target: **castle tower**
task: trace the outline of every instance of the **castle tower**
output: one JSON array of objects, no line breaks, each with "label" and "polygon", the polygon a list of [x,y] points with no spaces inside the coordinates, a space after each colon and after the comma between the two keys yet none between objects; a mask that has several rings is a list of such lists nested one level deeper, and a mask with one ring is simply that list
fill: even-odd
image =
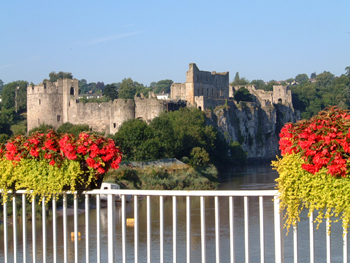
[{"label": "castle tower", "polygon": [[47,124],[51,125],[55,128],[59,127],[63,123],[62,114],[63,116],[62,104],[63,100],[62,87],[59,82],[54,83],[48,82],[39,84],[35,86],[29,85],[27,88],[27,127],[28,131],[42,124]]},{"label": "castle tower", "polygon": [[63,114],[62,119],[63,117],[63,123],[68,122],[69,122],[69,109],[70,109],[72,105],[70,104],[76,103],[78,99],[79,89],[78,80],[76,79],[65,79],[61,80],[58,80],[59,85],[62,86],[63,98],[62,106],[63,108]]}]

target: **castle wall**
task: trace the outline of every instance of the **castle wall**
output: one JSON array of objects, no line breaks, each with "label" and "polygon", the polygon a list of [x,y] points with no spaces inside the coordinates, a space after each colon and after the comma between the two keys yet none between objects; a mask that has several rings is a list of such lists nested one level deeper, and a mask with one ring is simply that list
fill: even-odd
[{"label": "castle wall", "polygon": [[154,98],[147,99],[141,98],[135,98],[135,118],[137,119],[141,119],[147,122],[148,123],[153,119],[159,116],[161,112],[162,112],[167,109],[165,101]]},{"label": "castle wall", "polygon": [[186,91],[186,87],[185,83],[173,83],[171,86],[171,92],[170,96],[172,99],[181,100],[186,100],[187,98]]},{"label": "castle wall", "polygon": [[78,103],[74,100],[70,100],[67,112],[68,116],[67,122],[74,124],[86,124],[90,126],[93,131],[110,133],[110,118],[111,104],[110,102],[100,103]]},{"label": "castle wall", "polygon": [[291,105],[292,103],[292,97],[291,90],[287,87],[289,86],[278,85],[274,85],[273,88],[273,103],[277,104],[280,103],[288,105],[288,104]]},{"label": "castle wall", "polygon": [[135,119],[135,105],[134,100],[130,99],[117,99],[113,101],[111,109],[110,128],[110,132],[111,134],[115,134],[119,129],[123,122],[128,120],[131,119]]},{"label": "castle wall", "polygon": [[224,105],[226,103],[227,99],[215,99],[209,98],[202,96],[196,96],[195,98],[195,102],[198,108],[204,111],[205,109],[210,108],[214,109],[216,107],[220,105]]}]

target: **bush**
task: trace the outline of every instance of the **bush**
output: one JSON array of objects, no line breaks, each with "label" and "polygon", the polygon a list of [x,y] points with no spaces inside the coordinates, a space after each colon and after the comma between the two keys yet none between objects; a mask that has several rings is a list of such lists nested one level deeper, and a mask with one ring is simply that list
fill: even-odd
[{"label": "bush", "polygon": [[53,127],[54,126],[50,125],[44,123],[40,125],[39,126],[34,128],[29,131],[29,135],[33,134],[35,132],[39,132],[37,131],[45,133],[49,130],[53,129]]},{"label": "bush", "polygon": [[241,164],[243,164],[246,162],[247,158],[247,154],[243,149],[239,142],[237,141],[235,141],[230,143],[229,148],[231,154],[231,158],[235,161]]}]

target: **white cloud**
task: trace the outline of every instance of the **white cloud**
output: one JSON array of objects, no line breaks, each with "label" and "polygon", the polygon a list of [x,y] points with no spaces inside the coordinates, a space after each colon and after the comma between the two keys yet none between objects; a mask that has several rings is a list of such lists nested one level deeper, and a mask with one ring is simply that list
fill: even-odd
[{"label": "white cloud", "polygon": [[140,32],[134,32],[118,35],[110,36],[99,38],[94,39],[87,43],[87,45],[93,45],[105,42],[110,41],[117,39],[119,39],[127,37],[141,33],[143,31],[138,31]]}]

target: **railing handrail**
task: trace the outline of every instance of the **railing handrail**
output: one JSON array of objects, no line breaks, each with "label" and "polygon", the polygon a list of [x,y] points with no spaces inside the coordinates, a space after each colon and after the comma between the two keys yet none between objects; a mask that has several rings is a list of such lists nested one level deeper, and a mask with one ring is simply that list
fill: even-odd
[{"label": "railing handrail", "polygon": [[[241,197],[246,196],[250,197],[255,196],[278,196],[279,194],[277,190],[141,190],[119,189],[113,189],[109,190],[99,189],[93,189],[95,190],[82,191],[81,194],[106,194],[131,195],[148,196],[146,195],[157,196],[208,196],[212,197],[219,196],[226,196],[224,197],[233,196],[239,196]],[[16,190],[16,194],[21,194],[28,193],[28,190]],[[73,194],[78,192],[66,191],[61,193]],[[8,193],[12,193],[11,189]],[[0,189],[0,194],[2,191]]]}]

